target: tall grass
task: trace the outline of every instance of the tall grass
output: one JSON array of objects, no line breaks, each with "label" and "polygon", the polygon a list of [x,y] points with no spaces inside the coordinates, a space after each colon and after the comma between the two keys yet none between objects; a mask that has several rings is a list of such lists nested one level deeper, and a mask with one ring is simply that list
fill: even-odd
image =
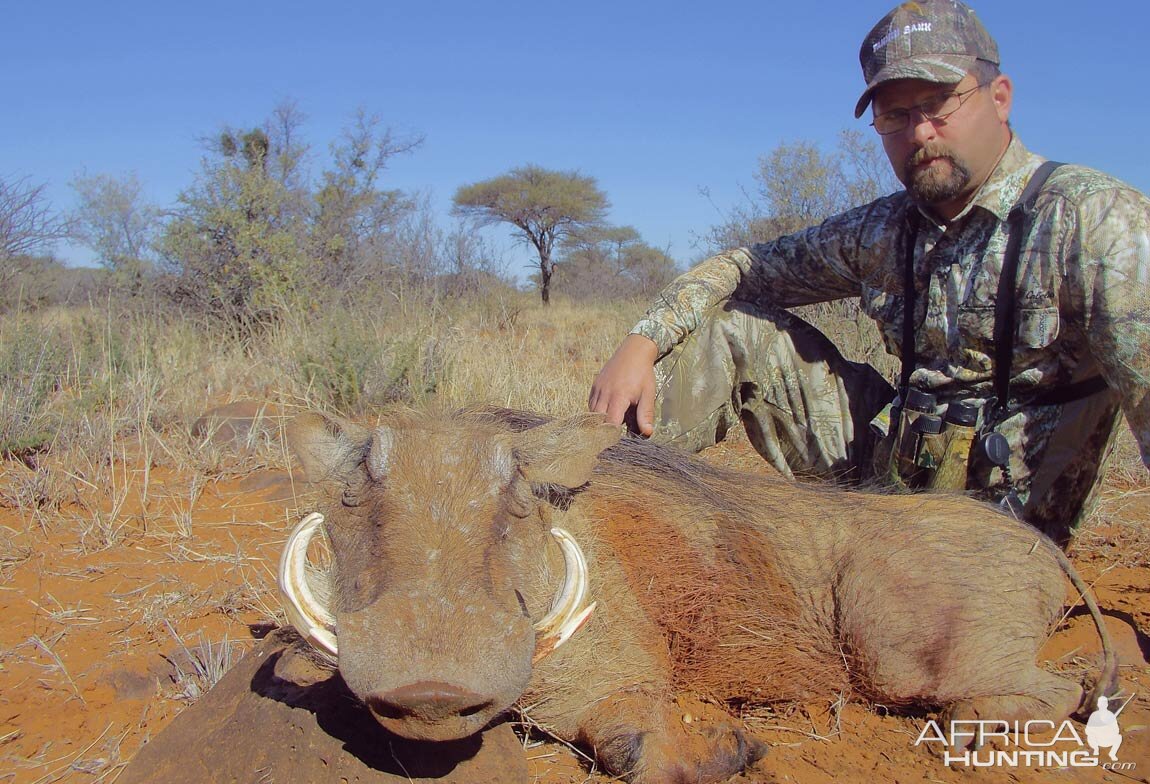
[{"label": "tall grass", "polygon": [[114,461],[124,449],[147,453],[151,461],[174,459],[171,434],[183,430],[208,407],[251,397],[291,409],[313,408],[351,416],[367,415],[393,405],[440,401],[450,405],[482,402],[533,409],[558,415],[583,409],[591,378],[642,310],[641,303],[576,306],[560,301],[544,309],[531,294],[511,291],[482,293],[455,300],[420,291],[335,306],[310,306],[290,311],[263,334],[242,339],[209,322],[152,308],[118,313],[107,302],[80,308],[13,314],[0,320],[0,450],[34,464],[37,454],[79,452],[93,468]]},{"label": "tall grass", "polygon": [[357,416],[392,405],[437,401],[450,405],[485,403],[530,408],[557,415],[582,410],[592,376],[642,310],[638,303],[577,306],[561,301],[545,309],[525,292],[476,294],[461,300],[415,297],[296,314],[280,323],[260,351],[275,368],[281,401]]},{"label": "tall grass", "polygon": [[52,329],[20,313],[0,324],[0,450],[6,456],[31,461],[33,455],[50,444],[57,429],[59,417],[52,404],[68,371],[67,355],[56,343]]}]

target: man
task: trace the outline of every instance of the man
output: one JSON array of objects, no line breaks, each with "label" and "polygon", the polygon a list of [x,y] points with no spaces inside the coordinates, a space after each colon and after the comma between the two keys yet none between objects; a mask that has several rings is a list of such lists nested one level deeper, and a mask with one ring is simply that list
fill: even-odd
[{"label": "man", "polygon": [[[870,108],[886,154],[905,190],[831,218],[818,227],[708,259],[669,285],[596,377],[588,404],[617,424],[628,417],[640,433],[697,450],[710,445],[741,420],[757,450],[785,475],[812,474],[856,482],[882,477],[888,463],[881,455],[906,441],[920,451],[902,458],[922,467],[921,441],[888,433],[888,412],[897,392],[871,367],[846,361],[825,336],[781,308],[853,296],[882,329],[886,348],[905,362],[897,403],[921,392],[933,393],[938,411],[977,411],[978,435],[967,455],[966,490],[1008,506],[1064,546],[1089,508],[1123,411],[1136,437],[1145,463],[1150,458],[1150,200],[1130,187],[1097,171],[1068,165],[1057,168],[1037,193],[1033,209],[1013,231],[1018,253],[1008,253],[1009,213],[1042,163],[1013,135],[1009,121],[1014,86],[999,70],[998,47],[969,7],[952,0],[920,0],[894,8],[868,35],[859,51],[866,87],[856,107],[856,118]],[[1014,282],[1014,294],[1001,297],[1010,307],[995,308],[1002,277]],[[1013,254],[1017,260],[1016,275],[999,275]],[[914,312],[905,331],[906,309]]]}]

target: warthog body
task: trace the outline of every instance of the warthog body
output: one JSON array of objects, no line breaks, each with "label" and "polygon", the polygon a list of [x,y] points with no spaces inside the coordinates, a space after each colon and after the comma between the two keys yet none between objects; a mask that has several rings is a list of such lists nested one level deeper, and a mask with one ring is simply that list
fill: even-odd
[{"label": "warthog body", "polygon": [[[1031,529],[980,504],[957,497],[865,495],[791,484],[768,477],[718,470],[691,457],[619,434],[592,415],[544,424],[526,415],[466,412],[399,415],[373,430],[310,414],[289,428],[290,442],[311,478],[327,488],[326,530],[334,555],[330,605],[338,647],[338,667],[348,685],[386,728],[415,739],[450,739],[474,733],[516,702],[536,721],[569,740],[589,744],[605,768],[637,782],[716,781],[738,772],[764,751],[732,723],[700,731],[684,725],[672,697],[681,688],[740,704],[822,697],[848,690],[886,706],[945,707],[954,718],[1063,720],[1083,699],[1079,684],[1037,668],[1035,655],[1064,602],[1064,580],[1055,546]],[[564,577],[564,559],[551,528],[567,530],[585,553],[593,613],[567,643],[536,663],[536,621],[548,611]]]}]

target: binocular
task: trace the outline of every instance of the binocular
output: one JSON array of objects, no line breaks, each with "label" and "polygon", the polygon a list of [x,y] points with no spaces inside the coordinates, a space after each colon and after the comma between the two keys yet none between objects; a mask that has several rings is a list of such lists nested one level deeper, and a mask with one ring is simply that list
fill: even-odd
[{"label": "binocular", "polygon": [[980,438],[978,429],[979,405],[957,401],[949,403],[940,414],[936,395],[916,389],[909,389],[905,400],[895,399],[890,412],[890,421],[898,423],[887,469],[887,483],[901,489],[947,491],[961,491],[967,489],[968,469],[972,451],[977,445],[981,447],[992,464],[1002,467],[1008,465],[1010,448],[1005,436],[992,432]]}]

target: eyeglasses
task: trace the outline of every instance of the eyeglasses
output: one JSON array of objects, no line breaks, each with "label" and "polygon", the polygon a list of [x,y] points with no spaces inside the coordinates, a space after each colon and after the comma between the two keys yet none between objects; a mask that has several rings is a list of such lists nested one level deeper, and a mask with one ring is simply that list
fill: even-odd
[{"label": "eyeglasses", "polygon": [[934,121],[944,120],[959,110],[969,96],[990,83],[986,82],[960,92],[950,92],[937,95],[910,107],[892,110],[875,116],[871,124],[880,135],[888,135],[900,132],[906,129],[910,123],[911,113],[917,111],[927,120]]}]

